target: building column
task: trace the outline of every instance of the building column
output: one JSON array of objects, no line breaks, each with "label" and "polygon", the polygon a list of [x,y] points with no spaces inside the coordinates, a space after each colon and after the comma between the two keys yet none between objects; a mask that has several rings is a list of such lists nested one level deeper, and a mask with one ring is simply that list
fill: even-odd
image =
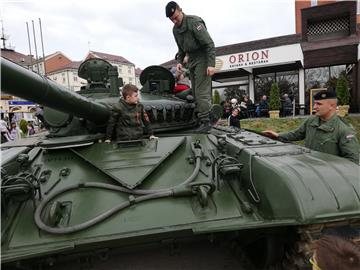
[{"label": "building column", "polygon": [[305,73],[303,68],[300,68],[299,71],[299,100],[300,114],[303,115],[305,114]]},{"label": "building column", "polygon": [[[353,67],[353,72],[355,73],[353,77],[354,79],[354,84],[353,82],[354,89],[352,89],[350,106],[352,106],[351,112],[354,112],[359,113],[360,111],[360,105],[359,107],[360,99],[360,60],[358,60],[358,64]],[[360,57],[360,53],[359,51],[359,55]],[[360,44],[359,47],[360,49]]]},{"label": "building column", "polygon": [[254,102],[255,102],[254,98],[255,94],[254,83],[253,77],[253,74],[249,74],[249,98]]}]

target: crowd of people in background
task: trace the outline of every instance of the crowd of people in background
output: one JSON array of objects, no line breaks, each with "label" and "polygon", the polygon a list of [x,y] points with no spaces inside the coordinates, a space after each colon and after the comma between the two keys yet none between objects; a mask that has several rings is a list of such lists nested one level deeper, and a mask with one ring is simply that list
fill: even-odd
[{"label": "crowd of people in background", "polygon": [[[258,104],[256,104],[250,99],[248,95],[243,95],[240,101],[237,98],[227,99],[220,104],[223,109],[223,113],[222,118],[227,119],[230,124],[229,117],[232,116],[234,117],[233,111],[236,109],[235,113],[238,120],[249,118],[262,117],[269,117],[269,112],[270,108],[269,101],[268,97],[265,95],[261,96],[261,98]],[[284,117],[293,115],[293,102],[290,98],[288,94],[284,94],[282,98],[281,103],[280,116]]]},{"label": "crowd of people in background", "polygon": [[12,121],[9,126],[7,119],[5,118],[0,120],[1,139],[1,143],[3,143],[11,141],[15,141],[15,140],[31,136],[37,133],[34,126],[32,122],[27,122],[26,124],[26,128],[21,129],[17,123],[17,122]]}]

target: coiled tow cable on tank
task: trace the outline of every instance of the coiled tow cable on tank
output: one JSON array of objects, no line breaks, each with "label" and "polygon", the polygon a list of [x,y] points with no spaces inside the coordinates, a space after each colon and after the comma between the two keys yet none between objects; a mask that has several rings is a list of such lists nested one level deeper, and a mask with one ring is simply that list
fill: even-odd
[{"label": "coiled tow cable on tank", "polygon": [[1,194],[4,202],[5,200],[10,199],[21,202],[26,201],[29,199],[34,199],[36,193],[39,188],[39,184],[36,177],[32,173],[23,172],[15,176],[9,177],[8,176],[2,180],[1,187]]},{"label": "coiled tow cable on tank", "polygon": [[223,167],[232,166],[239,168],[239,172],[243,166],[243,164],[239,163],[239,162],[236,158],[223,154],[215,158],[211,165],[212,165],[212,180],[216,185],[216,189],[219,190],[220,190],[220,182],[219,173]]},{"label": "coiled tow cable on tank", "polygon": [[[191,145],[192,151],[196,159],[195,167],[192,173],[185,181],[178,185],[168,188],[153,190],[146,190],[140,189],[136,190],[132,190],[119,186],[110,184],[94,182],[83,183],[71,185],[59,190],[43,200],[38,206],[35,211],[34,217],[36,225],[42,230],[54,234],[68,234],[77,232],[93,226],[103,221],[118,212],[134,204],[149,200],[173,196],[183,196],[196,195],[196,191],[188,186],[196,177],[199,173],[203,151],[201,144],[199,142],[193,143]],[[133,195],[141,195],[137,197],[131,196],[129,200],[121,203],[118,205],[83,223],[67,227],[59,228],[52,227],[44,223],[41,217],[43,211],[49,202],[58,196],[66,192],[80,188],[98,188],[127,193]],[[208,190],[212,192],[213,188]]]}]

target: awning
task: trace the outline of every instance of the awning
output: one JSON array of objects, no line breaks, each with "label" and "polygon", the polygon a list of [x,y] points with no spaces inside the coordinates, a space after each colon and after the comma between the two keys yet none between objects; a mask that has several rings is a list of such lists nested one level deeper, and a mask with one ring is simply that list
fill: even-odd
[{"label": "awning", "polygon": [[251,74],[251,69],[247,68],[247,69],[240,68],[236,70],[235,70],[220,72],[216,73],[212,76],[212,80],[218,82],[224,83],[225,82],[241,80],[239,79],[244,76],[249,76],[247,75]]},{"label": "awning", "polygon": [[16,113],[33,113],[27,110],[15,110],[11,112]]}]

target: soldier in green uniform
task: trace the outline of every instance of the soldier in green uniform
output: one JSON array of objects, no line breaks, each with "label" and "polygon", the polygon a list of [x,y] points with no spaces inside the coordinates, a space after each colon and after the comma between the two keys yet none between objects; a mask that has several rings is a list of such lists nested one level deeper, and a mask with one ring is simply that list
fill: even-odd
[{"label": "soldier in green uniform", "polygon": [[142,138],[145,127],[146,132],[150,135],[150,139],[156,139],[156,137],[154,136],[151,128],[149,119],[144,109],[143,105],[139,103],[138,90],[136,86],[130,84],[126,84],[123,88],[122,93],[122,97],[117,104],[113,106],[111,114],[106,131],[106,138],[105,142],[110,143],[115,129],[116,133],[116,140],[120,141],[129,140],[136,140]]},{"label": "soldier in green uniform", "polygon": [[314,116],[310,116],[300,127],[293,131],[279,134],[271,130],[264,131],[263,134],[270,137],[279,138],[290,141],[296,141],[305,139],[305,146],[311,149],[318,151],[335,155],[346,158],[358,164],[359,164],[359,144],[357,139],[355,130],[350,125],[346,123],[336,114],[337,100],[335,92],[323,90],[317,93],[314,97],[314,109],[316,113]]},{"label": "soldier in green uniform", "polygon": [[182,10],[176,2],[171,1],[166,6],[166,16],[174,23],[173,34],[178,47],[177,61],[178,59],[177,69],[178,73],[182,71],[183,65],[187,64],[190,74],[191,83],[197,106],[198,117],[200,121],[200,127],[198,128],[198,132],[205,132],[209,131],[211,127],[210,122],[211,98],[211,77],[215,72],[215,48],[214,43],[207,30],[205,23],[200,17],[187,15],[182,12]]}]

